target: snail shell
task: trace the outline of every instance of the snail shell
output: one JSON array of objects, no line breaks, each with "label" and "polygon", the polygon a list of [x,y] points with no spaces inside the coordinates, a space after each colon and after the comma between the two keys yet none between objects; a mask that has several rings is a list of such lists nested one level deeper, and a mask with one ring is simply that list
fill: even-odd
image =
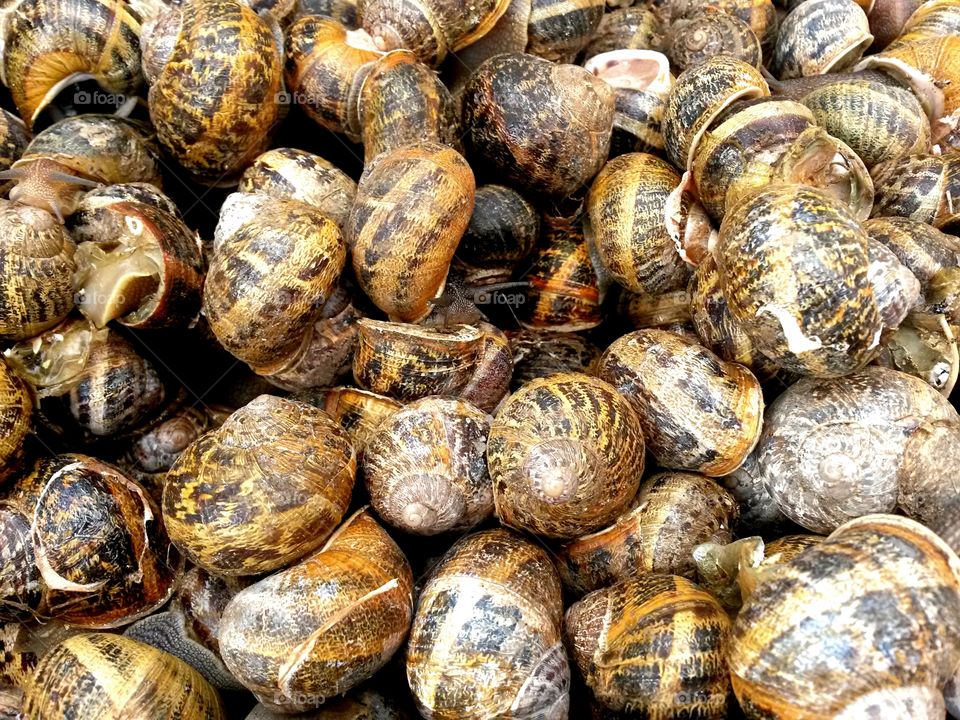
[{"label": "snail shell", "polygon": [[665,210],[668,196],[680,183],[680,177],[668,163],[652,155],[641,153],[633,153],[615,158],[607,163],[592,185],[587,204],[597,249],[607,269],[620,284],[636,293],[657,294],[685,286],[691,271],[677,251],[665,225]]},{"label": "snail shell", "polygon": [[736,469],[751,452],[757,441],[762,423],[763,401],[759,382],[747,369],[739,365],[722,361],[696,342],[664,330],[640,330],[624,336],[610,345],[600,360],[598,376],[615,387],[630,400],[641,422],[648,449],[661,466],[701,472],[708,476],[722,476]]},{"label": "snail shell", "polygon": [[[889,512],[898,506],[898,498],[913,491],[913,483],[905,481],[904,470],[920,458],[915,453],[923,451],[922,441],[937,441],[939,423],[960,426],[960,419],[947,400],[922,380],[890,369],[871,366],[847,377],[831,379],[805,379],[791,386],[770,406],[757,450],[757,458],[766,486],[788,518],[814,532],[828,533],[848,519],[874,512]],[[953,481],[946,481],[943,493],[950,494]],[[913,481],[923,481],[922,473],[913,472]],[[931,506],[938,504],[931,496]]]},{"label": "snail shell", "polygon": [[940,269],[930,280],[925,299],[928,309],[934,313],[944,315],[951,324],[960,324],[960,268],[956,267]]},{"label": "snail shell", "polygon": [[59,92],[75,81],[93,78],[105,91],[132,98],[142,81],[139,45],[140,23],[129,3],[119,0],[29,0],[15,4],[4,21],[3,82],[9,88],[20,115],[32,128],[42,110],[54,100]]},{"label": "snail shell", "polygon": [[463,124],[474,156],[483,159],[497,173],[520,189],[551,196],[567,197],[579,190],[601,169],[608,155],[614,114],[614,91],[610,86],[582,68],[564,64],[556,65],[542,59],[518,53],[509,53],[489,59],[475,71],[463,94]]},{"label": "snail shell", "polygon": [[763,475],[755,452],[750,454],[741,466],[733,472],[719,479],[720,484],[732,494],[739,506],[739,526],[736,528],[742,536],[751,532],[766,534],[793,526],[780,509],[775,499],[768,491],[764,483]]},{"label": "snail shell", "polygon": [[885,329],[897,328],[913,307],[917,305],[921,297],[921,284],[917,278],[897,257],[887,246],[871,237],[868,243],[869,272],[870,282],[873,288],[878,310]]},{"label": "snail shell", "polygon": [[495,529],[471,534],[453,545],[433,571],[420,597],[407,651],[407,678],[420,713],[429,720],[480,720],[493,717],[559,720],[568,716],[570,676],[568,660],[561,641],[560,626],[563,609],[560,580],[548,554],[537,545],[506,529]]},{"label": "snail shell", "polygon": [[99,328],[114,320],[136,329],[185,327],[200,314],[203,261],[196,236],[178,217],[147,203],[122,201],[108,204],[98,200],[96,212],[87,212],[85,199],[77,206],[82,216],[74,218],[73,232],[81,240],[76,253],[77,271],[74,276],[79,311]]},{"label": "snail shell", "polygon": [[625,7],[606,12],[586,49],[584,54],[588,61],[594,56],[623,49],[660,50],[664,40],[664,29],[662,20],[653,7],[640,5],[633,7]]},{"label": "snail shell", "polygon": [[822,376],[840,376],[865,365],[878,342],[882,324],[870,280],[867,237],[849,210],[821,191],[805,186],[774,186],[736,205],[723,219],[716,255],[724,291],[732,317],[747,333],[758,349],[782,368],[798,373]]},{"label": "snail shell", "polygon": [[750,64],[731,56],[717,55],[683,73],[679,76],[670,95],[662,126],[667,156],[677,168],[688,169],[693,159],[702,136],[720,113],[736,100],[763,97],[770,94],[768,85],[758,70]]},{"label": "snail shell", "polygon": [[367,443],[381,424],[401,408],[402,404],[390,398],[370,392],[350,387],[338,387],[326,389],[317,389],[300,393],[293,398],[311,404],[325,412],[347,432],[359,458],[361,457]]},{"label": "snail shell", "polygon": [[24,709],[29,717],[57,720],[80,717],[91,720],[109,720],[113,718],[160,717],[178,716],[199,720],[224,720],[226,716],[217,693],[198,672],[180,659],[135,640],[113,634],[95,633],[77,635],[64,640],[43,657],[25,690]]},{"label": "snail shell", "polygon": [[591,375],[600,356],[599,348],[582,336],[572,333],[544,331],[521,330],[509,335],[514,365],[511,388],[514,392],[530,381],[555,374],[573,372]]},{"label": "snail shell", "polygon": [[717,720],[726,717],[730,683],[724,658],[729,640],[731,625],[726,613],[714,597],[684,578],[657,574],[624,581],[590,594],[567,609],[564,625],[564,634],[575,662],[596,700],[608,710],[633,712],[660,718],[702,717]]},{"label": "snail shell", "polygon": [[697,545],[704,542],[725,543],[731,541],[731,528],[737,523],[738,507],[735,498],[715,482],[703,476],[690,473],[669,472],[653,475],[644,482],[636,498],[632,509],[618,517],[614,524],[598,532],[578,538],[564,545],[558,552],[557,565],[566,586],[576,593],[581,594],[649,573],[670,573],[694,579],[695,573],[692,551]]},{"label": "snail shell", "polygon": [[869,168],[891,158],[928,151],[930,143],[930,124],[918,100],[909,90],[870,80],[849,80],[818,88],[803,97],[802,103],[811,110],[818,124],[825,128],[830,134],[846,143]]},{"label": "snail shell", "polygon": [[[30,140],[30,136],[23,121],[15,115],[3,109],[0,113],[0,171],[6,171],[20,158],[28,145]],[[0,183],[0,193],[5,193],[9,188],[10,182]]]},{"label": "snail shell", "polygon": [[361,127],[358,112],[359,88],[355,82],[362,67],[377,60],[381,54],[373,46],[368,35],[351,32],[333,18],[308,15],[293,23],[286,33],[285,69],[284,73],[285,81],[297,103],[308,116],[325,128],[346,135],[356,143],[360,140]]},{"label": "snail shell", "polygon": [[287,366],[310,340],[311,331],[323,305],[329,299],[346,261],[346,249],[337,224],[315,208],[297,201],[264,197],[263,212],[244,221],[215,248],[203,289],[203,310],[212,331],[224,348],[262,374],[269,374]]},{"label": "snail shell", "polygon": [[[149,94],[150,115],[160,142],[182,167],[203,183],[216,184],[235,178],[268,146],[270,132],[280,117],[280,93],[282,89],[282,53],[270,24],[246,5],[230,0],[209,0],[204,2],[191,2],[165,11],[180,20],[163,27],[175,39],[157,65],[162,68],[151,84]],[[143,41],[146,48],[164,38],[156,31]],[[196,57],[204,57],[203,64],[196,63]]]},{"label": "snail shell", "polygon": [[955,213],[957,207],[955,198],[960,197],[960,153],[941,156],[929,154],[904,155],[881,163],[872,170],[877,192],[876,201],[873,211],[873,217],[893,216],[906,217],[925,223],[932,223]]},{"label": "snail shell", "polygon": [[527,30],[527,45],[526,52],[559,63],[572,62],[594,36],[604,16],[604,2],[600,0],[526,0],[531,5]]},{"label": "snail shell", "polygon": [[938,273],[946,269],[960,266],[960,240],[936,229],[925,223],[907,218],[891,217],[871,219],[863,224],[863,228],[872,240],[882,243],[910,270],[921,283],[922,288],[926,291]]},{"label": "snail shell", "polygon": [[493,501],[486,461],[486,442],[491,420],[488,415],[471,404],[455,399],[428,397],[411,403],[391,415],[372,432],[364,447],[363,473],[374,509],[388,523],[410,533],[431,535],[451,530],[467,530],[493,513]]},{"label": "snail shell", "polygon": [[362,17],[363,27],[373,39],[377,48],[384,51],[405,48],[411,50],[425,64],[436,67],[444,60],[447,54],[465,48],[489,32],[509,6],[509,0],[481,0],[469,3],[453,2],[446,0],[416,0],[412,3],[401,0],[360,0],[357,13]]},{"label": "snail shell", "polygon": [[316,15],[326,16],[335,20],[351,30],[359,28],[358,15],[358,0],[298,0],[295,9],[295,13],[297,17]]},{"label": "snail shell", "polygon": [[144,490],[111,466],[88,456],[71,454],[43,458],[13,486],[3,503],[4,566],[6,579],[0,613],[5,619],[56,618],[74,625],[98,628],[117,627],[149,614],[169,600],[184,564],[170,545],[156,509]]},{"label": "snail shell", "polygon": [[65,318],[74,305],[72,278],[76,265],[74,257],[76,246],[62,226],[52,215],[38,208],[0,200],[0,232],[4,238],[0,252],[0,339],[17,341],[31,338],[54,326]]},{"label": "snail shell", "polygon": [[905,44],[916,40],[951,35],[960,34],[960,12],[955,0],[929,0],[919,5],[909,17],[904,25],[901,33],[893,44],[895,46]]},{"label": "snail shell", "polygon": [[[83,194],[78,203],[74,215],[68,219],[66,225],[77,242],[96,240],[97,231],[96,226],[108,212],[109,207],[118,202],[131,202],[149,205],[170,215],[182,219],[180,211],[176,204],[155,185],[145,182],[132,182],[102,185]],[[90,228],[90,234],[85,233]]]},{"label": "snail shell", "polygon": [[[857,717],[943,717],[941,697],[939,714],[922,712],[922,707],[936,695],[955,670],[960,653],[960,564],[952,551],[928,529],[904,517],[873,515],[848,522],[821,543],[802,552],[791,561],[764,574],[734,622],[728,655],[733,689],[748,718],[782,718],[802,716]],[[884,712],[884,703],[902,703],[898,713],[896,705]],[[909,670],[900,662],[903,657],[912,657]],[[907,708],[911,699],[922,706]]]},{"label": "snail shell", "polygon": [[[334,221],[341,229],[346,221],[355,198],[357,187],[355,182],[345,173],[323,158],[295,148],[276,148],[261,154],[243,173],[238,188],[239,193],[262,193],[278,199],[296,200],[311,205]],[[230,195],[225,204],[236,196]]]},{"label": "snail shell", "polygon": [[137,351],[129,341],[109,328],[98,330],[85,319],[71,318],[35,338],[19,342],[4,352],[7,362],[33,389],[40,422],[61,435],[78,435],[88,441],[106,438],[117,439],[146,422],[160,410],[167,396],[167,390],[157,368]]},{"label": "snail shell", "polygon": [[679,73],[690,67],[698,65],[718,54],[730,55],[758,68],[761,60],[760,41],[747,23],[735,16],[710,6],[701,11],[672,24],[666,47],[666,53],[675,71]]},{"label": "snail shell", "polygon": [[627,506],[637,492],[644,461],[644,442],[639,420],[627,401],[605,382],[582,374],[570,373],[554,375],[530,382],[508,398],[495,416],[488,439],[487,456],[497,514],[504,524],[554,538],[572,538],[601,528],[613,521]]},{"label": "snail shell", "polygon": [[356,470],[356,457],[346,433],[323,412],[307,404],[263,394],[231,415],[221,427],[204,435],[182,452],[168,473],[163,496],[163,516],[172,541],[195,564],[222,575],[254,575],[284,567],[317,548],[341,520],[349,504]]},{"label": "snail shell", "polygon": [[18,470],[19,463],[23,458],[23,444],[32,427],[32,419],[33,401],[25,383],[13,372],[6,362],[0,361],[0,483],[12,472]]},{"label": "snail shell", "polygon": [[442,292],[451,261],[473,211],[475,184],[472,170],[464,158],[454,150],[434,143],[425,142],[399,148],[384,154],[365,170],[345,231],[352,252],[353,266],[360,286],[377,306],[395,320],[414,322],[429,314],[431,300]]},{"label": "snail shell", "polygon": [[534,207],[517,192],[505,186],[490,184],[476,188],[474,208],[467,228],[457,247],[454,262],[464,273],[467,286],[485,285],[508,281],[516,268],[533,250],[540,232],[540,218]]},{"label": "snail shell", "polygon": [[369,165],[379,154],[422,142],[430,142],[454,146],[458,144],[459,130],[453,97],[433,70],[418,61],[413,53],[401,50],[388,53],[373,64],[365,73],[359,93],[359,117],[364,148],[365,162]]},{"label": "snail shell", "polygon": [[342,694],[380,669],[402,645],[413,617],[412,576],[409,564],[399,548],[368,512],[362,510],[346,521],[318,552],[290,568],[274,574],[237,593],[224,610],[220,627],[220,650],[227,666],[267,707],[277,707],[285,712],[299,712],[318,706],[328,698]]},{"label": "snail shell", "polygon": [[770,65],[771,72],[779,79],[785,79],[815,75],[845,70],[856,64],[873,41],[866,14],[862,8],[852,0],[806,0],[789,13],[781,25]]},{"label": "snail shell", "polygon": [[161,186],[159,151],[152,129],[141,123],[110,115],[85,114],[66,118],[52,125],[34,137],[20,158],[0,177],[17,182],[10,192],[10,199],[47,210],[60,220],[74,212],[84,191],[99,184],[143,182]]}]

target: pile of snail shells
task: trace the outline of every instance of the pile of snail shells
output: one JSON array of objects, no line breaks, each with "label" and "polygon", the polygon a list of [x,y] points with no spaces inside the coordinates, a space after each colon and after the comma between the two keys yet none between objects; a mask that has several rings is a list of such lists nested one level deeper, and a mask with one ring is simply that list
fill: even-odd
[{"label": "pile of snail shells", "polygon": [[460,720],[872,718],[960,719],[960,424],[951,396],[960,366],[960,0],[182,0],[21,0],[5,8],[0,30],[0,304],[0,717],[47,720],[337,718]]}]

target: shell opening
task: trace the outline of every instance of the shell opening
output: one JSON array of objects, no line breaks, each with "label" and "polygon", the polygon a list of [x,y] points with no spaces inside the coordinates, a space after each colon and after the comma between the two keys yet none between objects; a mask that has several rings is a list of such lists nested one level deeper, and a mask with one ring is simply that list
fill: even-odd
[{"label": "shell opening", "polygon": [[688,170],[683,176],[680,183],[668,196],[664,209],[664,221],[669,235],[673,241],[679,255],[687,263],[695,267],[708,255],[712,253],[718,239],[718,233],[712,226],[709,215],[696,197],[693,176]]},{"label": "shell opening", "polygon": [[668,58],[661,53],[649,50],[628,50],[624,49],[600,54],[589,59],[584,66],[586,70],[615,88],[639,91],[668,92],[671,84]]}]

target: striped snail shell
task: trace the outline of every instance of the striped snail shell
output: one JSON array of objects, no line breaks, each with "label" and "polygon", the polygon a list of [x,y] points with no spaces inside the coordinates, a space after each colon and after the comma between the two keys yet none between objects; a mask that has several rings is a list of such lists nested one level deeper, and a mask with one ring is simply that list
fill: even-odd
[{"label": "striped snail shell", "polygon": [[761,54],[760,41],[746,22],[717,8],[707,6],[701,11],[681,19],[672,24],[666,47],[666,52],[676,73],[704,62],[715,55],[724,54],[735,57],[756,67],[760,66]]},{"label": "striped snail shell", "polygon": [[274,574],[237,593],[224,610],[220,627],[220,651],[229,670],[266,705],[288,712],[298,712],[320,706],[327,698],[342,694],[378,671],[402,645],[413,617],[412,574],[409,564],[398,546],[366,510],[361,510],[345,522],[318,552],[290,568]]},{"label": "striped snail shell", "polygon": [[613,521],[628,505],[636,493],[644,463],[644,443],[640,422],[630,404],[605,382],[582,374],[563,373],[532,381],[510,396],[501,406],[494,419],[488,439],[487,456],[497,514],[504,524],[553,538],[572,538],[601,528]]},{"label": "striped snail shell", "polygon": [[[28,145],[30,140],[30,135],[24,123],[20,118],[6,110],[1,110],[0,115],[0,171],[6,171],[20,158]],[[0,182],[0,193],[5,193],[12,183],[8,182]]]},{"label": "striped snail shell", "polygon": [[780,79],[786,79],[845,70],[856,64],[873,41],[866,14],[854,0],[805,0],[789,13],[781,25],[770,65],[771,72]]},{"label": "striped snail shell", "polygon": [[521,330],[510,334],[510,342],[513,355],[514,369],[510,388],[515,391],[532,380],[563,372],[578,372],[591,375],[600,356],[600,350],[592,342],[580,335],[564,332]]},{"label": "striped snail shell", "polygon": [[23,444],[32,429],[32,420],[33,400],[24,381],[15,374],[6,362],[0,361],[0,485],[10,473],[19,470],[18,466],[24,455]]},{"label": "striped snail shell", "polygon": [[361,458],[367,443],[381,423],[403,407],[401,403],[385,396],[351,387],[314,388],[297,394],[293,398],[313,405],[324,411],[346,431],[359,458]]},{"label": "striped snail shell", "polygon": [[217,693],[199,673],[180,659],[140,642],[113,634],[96,633],[72,636],[53,648],[41,661],[26,688],[23,706],[27,716],[49,720],[65,720],[82,717],[86,720],[111,720],[115,718],[161,718],[178,716],[198,720],[223,720],[227,717]]},{"label": "striped snail shell", "polygon": [[930,224],[949,218],[957,212],[955,197],[960,196],[960,152],[945,155],[923,154],[905,155],[885,161],[872,170],[877,193],[872,217],[899,216]]},{"label": "striped snail shell", "polygon": [[420,713],[429,720],[478,720],[494,717],[557,720],[568,717],[570,669],[561,639],[562,596],[560,580],[548,554],[538,545],[508,530],[499,528],[471,534],[454,544],[435,568],[421,594],[408,645],[406,661],[407,678]]}]

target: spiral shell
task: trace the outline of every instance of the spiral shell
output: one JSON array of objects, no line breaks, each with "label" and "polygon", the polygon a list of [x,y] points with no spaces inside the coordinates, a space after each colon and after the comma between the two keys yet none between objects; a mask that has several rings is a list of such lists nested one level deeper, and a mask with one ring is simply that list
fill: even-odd
[{"label": "spiral shell", "polygon": [[960,153],[941,156],[929,154],[904,155],[884,162],[874,168],[873,175],[877,193],[872,217],[896,216],[905,217],[924,223],[933,223],[957,213],[957,200],[960,196]]},{"label": "spiral shell", "polygon": [[197,565],[222,575],[253,575],[281,568],[315,550],[343,517],[349,503],[356,470],[356,457],[346,433],[324,413],[303,403],[262,395],[230,416],[220,428],[204,435],[183,451],[167,475],[163,500],[164,519],[172,541]]},{"label": "spiral shell", "polygon": [[[954,671],[960,654],[960,564],[952,551],[930,531],[910,519],[874,514],[847,523],[822,542],[764,575],[740,612],[734,625],[728,654],[733,688],[748,718],[781,718],[817,715],[835,717],[943,717],[941,688]],[[911,696],[922,704],[935,695],[942,705],[938,715],[907,706]],[[898,658],[913,657],[907,670]]]},{"label": "spiral shell", "polygon": [[568,716],[570,672],[559,629],[563,610],[560,580],[548,555],[539,546],[510,531],[497,529],[475,533],[457,542],[434,569],[420,597],[407,651],[407,678],[420,713],[429,720],[480,720],[488,717],[561,719]]},{"label": "spiral shell", "polygon": [[726,54],[741,60],[755,67],[759,67],[761,58],[760,42],[748,24],[735,16],[708,6],[702,11],[677,21],[671,27],[666,52],[675,71],[679,73],[690,67],[701,64],[715,55]]},{"label": "spiral shell", "polygon": [[661,466],[697,471],[710,476],[722,476],[736,469],[753,449],[759,436],[762,421],[763,401],[759,383],[749,371],[737,364],[724,362],[696,342],[662,330],[641,330],[621,337],[610,346],[600,360],[598,376],[610,383],[631,400],[641,422],[648,448]]},{"label": "spiral shell", "polygon": [[873,219],[863,223],[863,228],[872,240],[880,242],[893,252],[903,265],[912,272],[925,292],[938,273],[946,269],[960,266],[960,240],[936,229],[925,223],[906,218],[890,217]]},{"label": "spiral shell", "polygon": [[326,389],[317,389],[298,394],[294,399],[309,403],[324,411],[346,431],[357,454],[360,458],[367,443],[379,426],[383,422],[401,408],[402,404],[390,398],[370,392],[349,387],[337,387]]},{"label": "spiral shell", "polygon": [[522,330],[509,335],[514,365],[511,388],[514,392],[532,380],[563,372],[578,372],[591,375],[600,356],[600,350],[592,343],[582,336],[572,333],[545,331]]},{"label": "spiral shell", "polygon": [[609,52],[625,49],[660,50],[664,39],[664,29],[662,19],[652,7],[640,5],[633,7],[623,7],[605,13],[584,54],[588,61],[594,56]]},{"label": "spiral shell", "polygon": [[527,26],[527,53],[555,62],[572,62],[580,52],[594,36],[604,16],[604,3],[600,0],[526,0],[530,6],[529,20]]},{"label": "spiral shell", "polygon": [[896,329],[907,315],[918,303],[921,297],[921,284],[917,278],[897,257],[888,247],[871,237],[868,243],[868,255],[870,262],[869,272],[870,282],[873,288],[878,310],[885,329]]},{"label": "spiral shell", "polygon": [[413,616],[412,573],[404,554],[368,512],[362,510],[346,521],[319,551],[295,566],[274,574],[237,593],[224,610],[220,628],[220,649],[228,669],[268,707],[280,707],[286,712],[299,712],[318,706],[328,698],[342,694],[380,669],[403,643]]},{"label": "spiral shell", "polygon": [[42,458],[13,486],[3,502],[3,520],[5,580],[0,613],[4,619],[55,618],[83,627],[112,628],[149,614],[168,600],[184,564],[170,545],[157,510],[143,489],[112,467],[91,457],[73,454]]},{"label": "spiral shell", "polygon": [[571,538],[599,529],[613,521],[626,507],[637,491],[644,460],[644,444],[639,420],[630,405],[608,383],[580,374],[571,373],[554,375],[530,382],[507,399],[495,417],[488,439],[487,456],[497,514],[504,524],[556,538]]},{"label": "spiral shell", "polygon": [[[730,634],[730,622],[724,610],[712,596],[684,578],[655,574],[626,581],[592,593],[570,607],[566,613],[564,633],[573,658],[597,701],[608,710],[639,712],[651,717],[666,718],[699,717],[717,720],[726,717],[730,683],[724,658]],[[696,685],[696,693],[685,690],[690,685]]]},{"label": "spiral shell", "polygon": [[470,166],[456,150],[425,141],[384,154],[365,170],[345,232],[352,254],[354,270],[361,288],[391,319],[412,322],[422,319],[430,311],[430,302],[442,291],[457,244],[467,227],[474,205],[475,182]]},{"label": "spiral shell", "polygon": [[845,70],[856,64],[873,41],[866,14],[861,7],[851,0],[806,0],[788,14],[781,25],[771,62],[771,72],[780,79],[802,77]]}]

